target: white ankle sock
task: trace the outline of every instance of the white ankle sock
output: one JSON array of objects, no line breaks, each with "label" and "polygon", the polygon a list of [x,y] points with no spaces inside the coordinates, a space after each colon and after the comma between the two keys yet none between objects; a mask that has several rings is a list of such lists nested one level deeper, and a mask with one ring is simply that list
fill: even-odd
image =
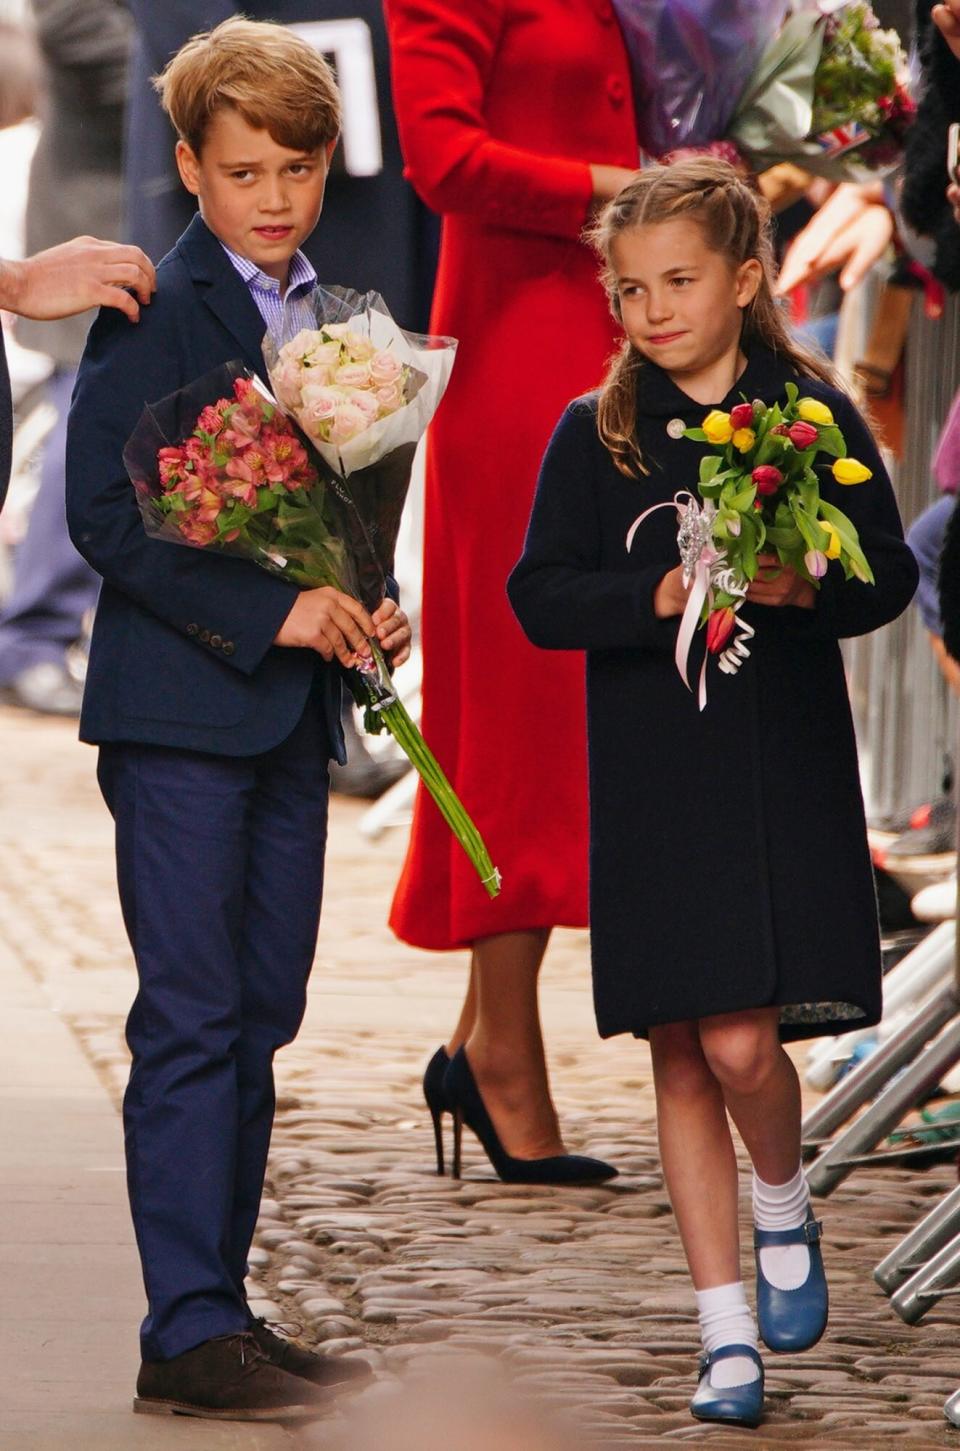
[{"label": "white ankle sock", "polygon": [[[750,1345],[756,1350],[758,1343],[755,1321],[747,1302],[743,1281],[695,1291],[703,1347],[708,1354],[727,1345]],[[748,1384],[758,1378],[758,1368],[752,1360],[744,1356],[736,1356],[720,1361],[710,1368],[710,1387],[721,1389]]]},{"label": "white ankle sock", "polygon": [[[785,1230],[797,1228],[805,1222],[809,1206],[809,1191],[802,1166],[792,1179],[781,1185],[770,1185],[761,1180],[754,1171],[752,1181],[753,1211],[755,1227],[764,1230]],[[762,1273],[771,1285],[783,1291],[799,1288],[806,1281],[810,1266],[809,1248],[806,1244],[762,1247],[759,1254]]]}]

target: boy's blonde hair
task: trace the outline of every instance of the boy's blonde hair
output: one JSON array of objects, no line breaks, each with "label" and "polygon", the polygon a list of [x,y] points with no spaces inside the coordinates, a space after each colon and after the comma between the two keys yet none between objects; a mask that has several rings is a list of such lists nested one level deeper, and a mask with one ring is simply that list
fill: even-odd
[{"label": "boy's blonde hair", "polygon": [[153,82],[180,138],[199,156],[211,117],[222,107],[232,107],[252,127],[267,131],[276,144],[298,151],[309,152],[338,138],[341,120],[340,97],[332,69],[314,48],[282,25],[234,17],[186,42]]},{"label": "boy's blonde hair", "polygon": [[[800,374],[838,386],[836,374],[828,360],[802,347],[791,335],[783,312],[772,291],[776,271],[771,237],[769,208],[763,197],[728,163],[709,157],[700,157],[666,166],[654,166],[639,172],[604,208],[587,236],[602,260],[602,277],[615,318],[622,319],[611,245],[621,233],[639,227],[679,219],[690,220],[700,227],[708,247],[726,257],[734,269],[754,258],[762,264],[762,277],[755,298],[743,311],[742,347],[747,354],[755,342],[784,357]],[[631,478],[646,472],[637,438],[637,382],[644,358],[626,337],[610,364],[599,398],[598,419],[599,433],[619,470]]]}]

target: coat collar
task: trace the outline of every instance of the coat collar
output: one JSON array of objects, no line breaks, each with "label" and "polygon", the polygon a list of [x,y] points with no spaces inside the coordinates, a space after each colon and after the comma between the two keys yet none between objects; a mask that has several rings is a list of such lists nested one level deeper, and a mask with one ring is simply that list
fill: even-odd
[{"label": "coat collar", "polygon": [[198,213],[178,241],[177,248],[193,281],[199,287],[204,302],[239,344],[244,362],[258,373],[265,377],[262,347],[265,330],[264,321],[243,280],[232,264],[217,237],[212,233]]},{"label": "coat collar", "polygon": [[773,401],[782,395],[785,383],[795,376],[795,369],[784,356],[755,343],[748,356],[746,368],[725,398],[712,404],[702,404],[691,398],[657,364],[645,363],[638,374],[638,395],[640,416],[692,418],[701,418],[712,407],[727,409],[746,399],[760,398],[766,401]]}]

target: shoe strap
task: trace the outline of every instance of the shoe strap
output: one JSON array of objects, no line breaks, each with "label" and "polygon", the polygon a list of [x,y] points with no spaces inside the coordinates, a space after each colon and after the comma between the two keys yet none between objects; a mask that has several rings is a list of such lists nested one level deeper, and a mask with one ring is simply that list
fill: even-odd
[{"label": "shoe strap", "polygon": [[754,1243],[756,1248],[806,1244],[813,1245],[822,1239],[822,1221],[810,1218],[803,1225],[788,1230],[776,1231],[754,1228]]},{"label": "shoe strap", "polygon": [[738,1357],[750,1358],[762,1373],[764,1369],[762,1359],[757,1349],[750,1345],[734,1343],[722,1346],[712,1352],[701,1355],[698,1367],[698,1378],[702,1379],[714,1363],[723,1360]]}]

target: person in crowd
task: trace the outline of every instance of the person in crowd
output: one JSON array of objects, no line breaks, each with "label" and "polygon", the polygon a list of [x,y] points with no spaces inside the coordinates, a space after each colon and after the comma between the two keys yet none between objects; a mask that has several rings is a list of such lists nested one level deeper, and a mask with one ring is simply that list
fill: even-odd
[{"label": "person in crowd", "polygon": [[[757,1424],[763,1410],[763,1366],[740,1272],[737,1166],[728,1120],[733,1120],[752,1162],[759,1336],[771,1351],[794,1352],[816,1343],[827,1323],[828,1298],[820,1245],[800,1158],[800,1087],[782,1042],[876,1023],[881,1011],[881,966],[874,890],[839,638],[869,632],[900,614],[916,589],[917,566],[903,538],[892,489],[871,435],[825,362],[797,346],[777,305],[766,207],[750,185],[724,162],[705,159],[644,171],[603,211],[594,235],[624,341],[601,389],[569,404],[544,459],[523,554],[509,581],[510,601],[534,646],[587,652],[590,760],[592,961],[599,1032],[650,1038],[663,1168],[697,1297],[704,1349],[692,1411],[697,1419]],[[632,521],[652,505],[673,499],[679,481],[697,477],[704,446],[684,436],[713,406],[726,411],[745,400],[781,401],[790,381],[829,412],[873,477],[856,489],[844,489],[824,470],[821,493],[850,514],[876,580],[865,585],[832,563],[818,588],[767,554],[742,608],[756,631],[751,657],[735,676],[715,675],[705,711],[680,680],[673,657],[687,596],[672,510],[660,510],[642,523],[629,554],[624,542]]]},{"label": "person in crowd", "polygon": [[628,61],[612,7],[606,0],[574,0],[560,9],[544,0],[501,0],[475,7],[448,0],[386,0],[397,117],[409,178],[444,223],[431,330],[460,338],[457,364],[428,441],[422,620],[424,732],[503,870],[503,891],[491,905],[425,794],[417,798],[409,849],[392,908],[391,925],[398,937],[421,948],[471,950],[471,975],[459,1022],[428,1065],[423,1087],[435,1124],[467,1094],[494,1166],[503,1177],[553,1182],[609,1177],[612,1167],[566,1154],[550,1093],[537,1002],[538,974],[552,927],[586,924],[586,754],[582,663],[573,653],[549,660],[530,647],[509,611],[504,582],[520,549],[540,458],[562,401],[597,382],[615,339],[582,230],[596,205],[611,196],[635,170],[639,154]]},{"label": "person in crowd", "polygon": [[[147,256],[138,248],[82,235],[26,259],[0,259],[0,310],[20,317],[47,322],[82,313],[93,307],[116,309],[132,323],[138,323],[142,307],[150,303],[156,284],[155,269]],[[0,507],[4,501],[9,483],[13,421],[11,393],[2,329],[0,329]]]},{"label": "person in crowd", "polygon": [[[111,239],[119,238],[122,135],[130,20],[122,0],[33,0],[33,14],[48,81],[43,129],[32,162],[26,216],[27,250],[36,251],[61,243],[83,229]],[[17,326],[18,342],[52,356],[55,366],[46,390],[57,416],[43,451],[39,489],[31,509],[26,534],[15,554],[12,589],[0,615],[0,682],[13,702],[44,713],[78,715],[82,693],[82,648],[71,670],[71,654],[83,636],[84,620],[95,604],[99,580],[69,541],[64,516],[64,484],[66,420],[77,367],[93,314],[83,313],[47,325],[26,321]]]},{"label": "person in crowd", "polygon": [[146,535],[121,454],[145,406],[238,357],[264,379],[261,342],[270,311],[309,292],[317,279],[300,247],[317,225],[339,126],[339,99],[332,73],[318,52],[281,26],[230,19],[184,45],[158,81],[162,100],[180,136],[176,153],[183,184],[198,199],[200,211],[158,270],[157,295],[138,330],[125,330],[105,311],[95,322],[80,368],[69,424],[67,510],[72,539],[103,579],[91,645],[80,737],[100,746],[98,777],[115,822],[120,899],[138,970],[139,988],[126,1028],[133,1063],[124,1108],[130,1199],[148,1299],[135,1408],[141,1412],[255,1420],[286,1419],[316,1409],[321,1397],[367,1367],[309,1353],[252,1318],[244,1290],[247,1255],[258,1213],[274,1109],[272,1056],[298,1032],[316,943],[326,831],[329,756],[343,757],[338,662],[351,667],[374,635],[399,664],[409,655],[410,626],[392,597],[371,614],[332,587],[300,590],[247,561],[169,545]]}]

